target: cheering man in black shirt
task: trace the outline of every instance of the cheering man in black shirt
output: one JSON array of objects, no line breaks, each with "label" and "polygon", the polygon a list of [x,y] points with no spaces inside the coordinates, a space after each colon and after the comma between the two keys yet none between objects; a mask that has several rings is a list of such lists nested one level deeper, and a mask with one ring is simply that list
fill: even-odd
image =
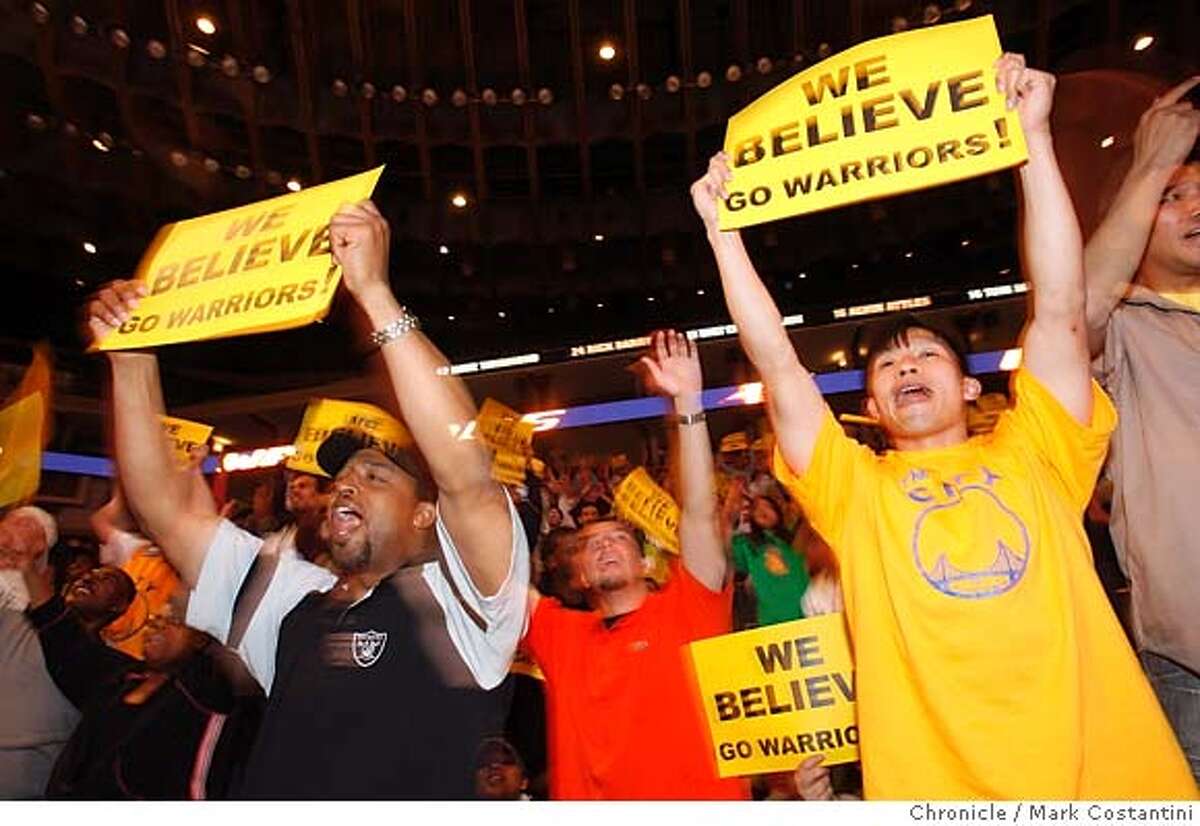
[{"label": "cheering man in black shirt", "polygon": [[[117,465],[130,506],[192,589],[187,622],[235,646],[269,695],[267,712],[246,772],[242,796],[253,798],[471,798],[473,757],[484,734],[500,729],[505,708],[501,685],[523,626],[529,561],[526,539],[506,492],[490,478],[490,456],[479,442],[454,437],[477,413],[465,384],[449,374],[446,360],[392,294],[388,279],[389,228],[373,203],[344,205],[331,221],[332,254],[342,267],[345,285],[370,322],[403,417],[420,452],[375,442],[366,434],[338,430],[319,448],[318,463],[334,478],[328,523],[335,574],[294,557],[281,558],[249,621],[230,638],[231,608],[262,543],[219,517],[211,503],[190,496],[174,470],[156,417],[164,411],[156,359],[145,353],[111,352]],[[145,288],[132,282],[118,282],[101,292],[89,307],[88,323],[97,339],[125,320]]]}]

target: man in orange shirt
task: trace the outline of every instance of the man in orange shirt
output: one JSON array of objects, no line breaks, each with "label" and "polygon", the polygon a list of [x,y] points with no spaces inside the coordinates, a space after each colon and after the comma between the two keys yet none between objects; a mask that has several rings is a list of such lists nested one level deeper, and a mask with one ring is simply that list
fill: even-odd
[{"label": "man in orange shirt", "polygon": [[524,644],[546,675],[551,798],[560,799],[748,799],[748,788],[744,780],[719,780],[701,710],[687,699],[692,696],[682,645],[730,631],[732,592],[718,526],[712,454],[701,399],[702,379],[696,347],[682,335],[670,330],[653,335],[652,354],[642,360],[655,387],[673,402],[679,437],[681,560],[663,589],[653,593],[647,584],[642,545],[634,528],[610,517],[587,524],[577,534],[577,560],[592,599],[593,611],[568,610],[556,600],[531,591],[531,618]]}]

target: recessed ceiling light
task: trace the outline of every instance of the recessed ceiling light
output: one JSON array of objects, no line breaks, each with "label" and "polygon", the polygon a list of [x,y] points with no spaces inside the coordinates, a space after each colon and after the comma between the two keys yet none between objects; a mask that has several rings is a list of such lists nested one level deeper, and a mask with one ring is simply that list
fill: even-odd
[{"label": "recessed ceiling light", "polygon": [[453,315],[448,315],[447,318],[448,321],[455,321],[456,317]]},{"label": "recessed ceiling light", "polygon": [[293,177],[287,181],[286,188],[292,192],[299,192],[302,188],[302,184],[298,178]]},{"label": "recessed ceiling light", "polygon": [[438,251],[440,254],[445,255],[449,254],[449,250],[448,246],[443,244],[439,246]]},{"label": "recessed ceiling light", "polygon": [[507,317],[505,311],[498,311],[498,317],[502,319]]},{"label": "recessed ceiling light", "polygon": [[205,15],[201,15],[196,18],[195,23],[196,28],[205,35],[212,35],[216,33],[217,28],[213,19]]},{"label": "recessed ceiling light", "polygon": [[97,254],[97,246],[93,242],[89,241],[85,241],[82,245],[85,252],[89,254]]},{"label": "recessed ceiling light", "polygon": [[451,198],[451,204],[456,208],[461,209],[466,207],[468,203],[467,196],[461,192],[455,192]]},{"label": "recessed ceiling light", "polygon": [[697,289],[696,293],[699,297],[705,295],[705,290],[701,288],[702,289]]},{"label": "recessed ceiling light", "polygon": [[1133,51],[1144,51],[1152,46],[1155,41],[1154,36],[1146,34],[1144,34],[1137,37],[1133,45]]},{"label": "recessed ceiling light", "polygon": [[1106,149],[1112,147],[1115,143],[1115,137],[1112,135],[1108,135],[1101,140],[1099,144],[1101,148]]},{"label": "recessed ceiling light", "polygon": [[600,58],[605,61],[610,61],[614,59],[616,55],[616,47],[610,42],[605,42],[600,45],[597,53]]},{"label": "recessed ceiling light", "polygon": [[602,234],[598,233],[594,235],[594,241],[600,242],[605,240],[605,236]]}]

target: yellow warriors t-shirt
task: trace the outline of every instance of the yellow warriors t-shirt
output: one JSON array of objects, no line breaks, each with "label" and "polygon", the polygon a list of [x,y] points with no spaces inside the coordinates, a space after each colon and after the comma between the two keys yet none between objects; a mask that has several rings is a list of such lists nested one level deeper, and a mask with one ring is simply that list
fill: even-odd
[{"label": "yellow warriors t-shirt", "polygon": [[1032,375],[1022,370],[1014,376],[1015,407],[1002,415],[994,431],[950,448],[876,454],[847,437],[831,413],[826,416],[808,470],[797,476],[776,451],[775,470],[838,557],[856,661],[857,701],[866,797],[891,799],[1064,798],[1165,799],[1195,797],[1197,790],[1185,760],[1096,577],[1082,519],[1117,418],[1109,399],[1093,382],[1094,410],[1090,426],[1081,426]]}]

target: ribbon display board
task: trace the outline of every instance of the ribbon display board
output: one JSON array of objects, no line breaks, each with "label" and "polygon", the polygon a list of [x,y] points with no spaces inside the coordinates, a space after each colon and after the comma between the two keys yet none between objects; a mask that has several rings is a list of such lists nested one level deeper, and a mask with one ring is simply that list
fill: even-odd
[{"label": "ribbon display board", "polygon": [[369,198],[382,172],[382,167],[299,192],[168,225],[160,230],[138,266],[136,277],[149,292],[127,321],[94,346],[101,351],[153,347],[174,343],[227,337],[303,326],[325,316],[340,279],[340,271],[332,262],[329,232],[330,219],[343,203]]},{"label": "ribbon display board", "polygon": [[316,452],[320,445],[333,430],[344,428],[352,429],[366,434],[382,447],[408,447],[412,442],[411,436],[401,422],[379,407],[366,403],[321,398],[311,401],[305,411],[294,445],[295,451],[286,461],[286,466],[290,469],[321,476],[328,476],[316,463]]},{"label": "ribbon display board", "polygon": [[825,766],[858,760],[854,670],[841,614],[829,614],[698,641],[688,646],[720,777],[725,777],[794,770],[807,757],[823,753]]},{"label": "ribbon display board", "polygon": [[618,516],[636,526],[665,550],[675,554],[680,554],[678,531],[680,514],[679,507],[671,495],[657,484],[644,467],[638,467],[626,476],[614,490],[614,508]]},{"label": "ribbon display board", "polygon": [[966,179],[1014,166],[1028,158],[1016,111],[1009,112],[995,85],[994,61],[1001,56],[1000,42],[991,15],[954,23],[908,31],[862,43],[792,76],[730,119],[724,145],[733,174],[720,213],[720,228],[728,230]]},{"label": "ribbon display board", "polygon": [[181,467],[185,467],[190,463],[193,451],[207,442],[213,430],[212,426],[196,422],[164,415],[159,417],[165,433],[168,438],[173,456]]}]

